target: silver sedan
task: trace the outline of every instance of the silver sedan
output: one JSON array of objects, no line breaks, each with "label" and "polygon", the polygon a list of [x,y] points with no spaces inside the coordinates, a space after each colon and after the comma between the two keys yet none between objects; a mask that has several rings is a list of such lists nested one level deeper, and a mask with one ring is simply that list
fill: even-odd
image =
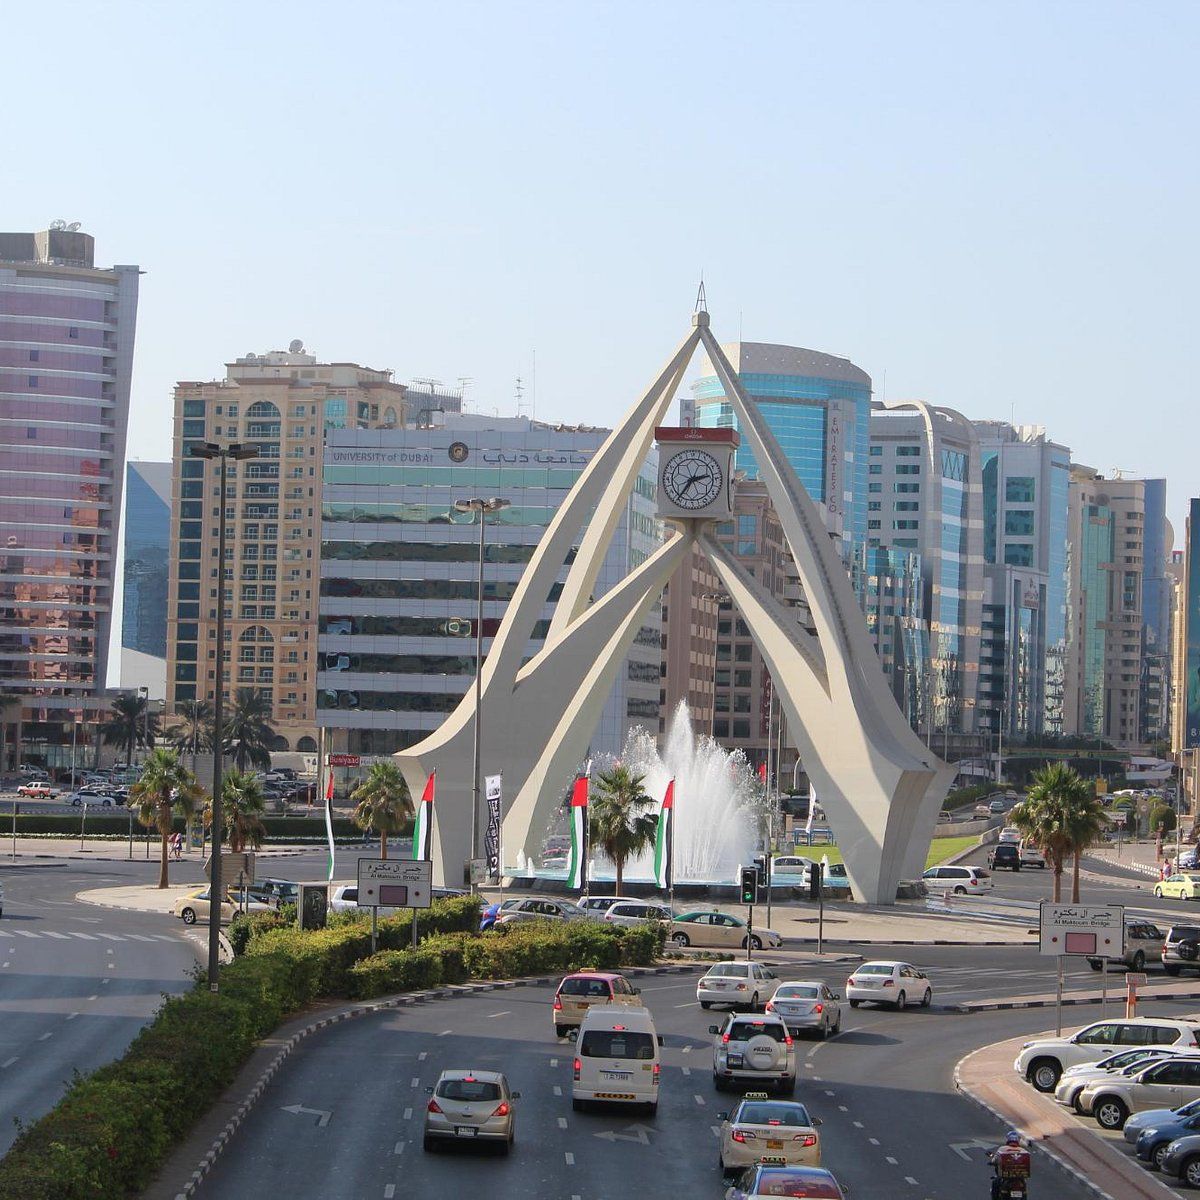
[{"label": "silver sedan", "polygon": [[498,1147],[501,1153],[507,1154],[513,1145],[515,1134],[514,1103],[521,1093],[510,1090],[507,1079],[502,1073],[490,1071],[448,1070],[442,1072],[436,1085],[427,1090],[432,1094],[426,1109],[423,1140],[424,1151],[435,1151],[443,1144],[454,1142],[486,1142]]},{"label": "silver sedan", "polygon": [[842,1023],[842,1010],[839,994],[820,981],[781,982],[765,1011],[775,1013],[783,1019],[791,1035],[812,1030],[825,1039],[840,1032]]}]

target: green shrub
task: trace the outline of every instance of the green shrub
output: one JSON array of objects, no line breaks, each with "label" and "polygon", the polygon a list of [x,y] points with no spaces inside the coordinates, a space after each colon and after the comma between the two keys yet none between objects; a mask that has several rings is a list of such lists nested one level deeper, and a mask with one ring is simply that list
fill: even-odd
[{"label": "green shrub", "polygon": [[1163,833],[1169,833],[1174,830],[1176,823],[1176,814],[1169,805],[1161,804],[1151,810],[1149,817],[1149,828],[1151,833],[1157,833],[1161,829]]}]

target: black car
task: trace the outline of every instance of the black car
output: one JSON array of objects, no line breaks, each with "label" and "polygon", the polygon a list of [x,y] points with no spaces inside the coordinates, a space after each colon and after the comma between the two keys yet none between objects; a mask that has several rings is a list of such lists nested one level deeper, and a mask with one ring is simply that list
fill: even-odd
[{"label": "black car", "polygon": [[1020,850],[1018,845],[1013,843],[1001,843],[996,845],[989,856],[989,866],[992,870],[1009,869],[1020,872],[1021,866]]}]

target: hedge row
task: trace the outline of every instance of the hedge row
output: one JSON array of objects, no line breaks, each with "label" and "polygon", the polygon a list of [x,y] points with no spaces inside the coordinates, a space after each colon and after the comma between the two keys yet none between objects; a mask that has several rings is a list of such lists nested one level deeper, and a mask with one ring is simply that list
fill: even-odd
[{"label": "hedge row", "polygon": [[341,995],[369,996],[471,977],[496,978],[589,965],[602,966],[650,962],[661,946],[661,932],[579,924],[552,928],[531,924],[481,934],[464,932],[477,921],[477,901],[467,897],[436,901],[418,926],[429,930],[429,940],[416,950],[402,948],[411,936],[411,924],[404,916],[379,921],[384,950],[371,957],[369,926],[353,921],[317,933],[272,927],[262,918],[239,937],[245,952],[222,970],[220,994],[211,994],[202,975],[191,993],[167,999],[154,1020],[141,1031],[123,1057],[86,1077],[77,1077],[55,1109],[22,1132],[0,1165],[0,1200],[123,1200],[148,1185],[171,1151],[233,1079],[260,1039],[308,1002]]}]

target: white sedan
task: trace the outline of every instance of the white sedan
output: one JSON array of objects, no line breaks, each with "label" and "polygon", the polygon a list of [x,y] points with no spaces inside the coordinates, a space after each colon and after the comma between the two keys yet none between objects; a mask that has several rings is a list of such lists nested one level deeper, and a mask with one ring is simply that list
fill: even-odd
[{"label": "white sedan", "polygon": [[696,997],[703,1009],[709,1009],[715,1004],[729,1005],[731,1009],[738,1011],[753,1011],[766,1005],[774,996],[780,984],[778,976],[762,963],[751,961],[737,961],[716,964],[696,982]]},{"label": "white sedan", "polygon": [[845,995],[853,1009],[865,1001],[888,1005],[900,1011],[913,1002],[927,1008],[932,1000],[932,983],[920,969],[908,963],[887,960],[862,963],[847,980]]},{"label": "white sedan", "polygon": [[781,1163],[819,1166],[821,1161],[820,1138],[816,1127],[821,1125],[821,1118],[810,1115],[805,1105],[794,1101],[770,1099],[766,1092],[748,1092],[731,1112],[719,1113],[721,1146],[719,1159],[722,1172],[727,1175],[766,1160],[765,1156],[779,1159]]}]

